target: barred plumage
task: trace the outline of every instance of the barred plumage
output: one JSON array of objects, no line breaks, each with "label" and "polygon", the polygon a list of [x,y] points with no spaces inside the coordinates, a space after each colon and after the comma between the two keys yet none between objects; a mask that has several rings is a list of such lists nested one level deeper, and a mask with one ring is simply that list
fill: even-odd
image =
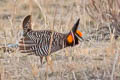
[{"label": "barred plumage", "polygon": [[[29,15],[26,17],[25,18],[23,22],[23,37],[20,39],[19,44],[19,49],[21,52],[22,53],[31,53],[41,57],[41,61],[42,63],[42,59],[44,56],[48,56],[49,54],[49,47],[50,49],[50,54],[61,49],[69,46],[73,46],[78,44],[78,41],[80,37],[82,40],[82,33],[78,30],[77,30],[79,23],[79,18],[76,23],[77,24],[75,24],[70,32],[65,34],[56,32],[54,31],[47,30],[35,31],[31,29],[31,15]],[[50,43],[52,41],[51,45],[50,47]]]}]

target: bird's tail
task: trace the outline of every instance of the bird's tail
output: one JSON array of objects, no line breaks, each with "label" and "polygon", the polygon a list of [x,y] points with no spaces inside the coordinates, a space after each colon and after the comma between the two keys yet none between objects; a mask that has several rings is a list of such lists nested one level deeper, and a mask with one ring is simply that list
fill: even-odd
[{"label": "bird's tail", "polygon": [[23,35],[25,36],[27,32],[29,32],[31,29],[32,31],[31,26],[31,15],[29,15],[25,17],[23,21],[22,28],[23,26]]}]

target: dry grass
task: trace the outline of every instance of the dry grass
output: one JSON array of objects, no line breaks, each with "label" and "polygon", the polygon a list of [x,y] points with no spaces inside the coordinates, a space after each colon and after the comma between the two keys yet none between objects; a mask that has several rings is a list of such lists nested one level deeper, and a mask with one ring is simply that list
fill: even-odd
[{"label": "dry grass", "polygon": [[[111,39],[110,41],[96,41],[82,42],[78,45],[72,48],[67,48],[59,51],[55,53],[53,53],[52,57],[54,69],[54,72],[49,71],[48,74],[48,78],[45,77],[46,62],[44,61],[42,66],[41,66],[39,57],[33,55],[31,56],[27,56],[23,54],[21,54],[17,49],[16,51],[11,53],[5,52],[1,49],[0,52],[0,80],[46,80],[44,79],[51,80],[120,80],[120,43],[119,39],[116,41]],[[117,20],[119,22],[120,5],[120,1],[118,0],[0,0],[0,44],[16,43],[19,39],[19,36],[22,29],[21,24],[23,19],[26,15],[31,14],[32,16],[32,25],[33,29],[42,30],[47,29],[51,29],[56,31],[65,33],[69,31],[72,27],[75,21],[79,18],[81,19],[79,28],[83,33],[84,38],[85,37],[90,35],[87,33],[93,29],[95,29],[101,25],[105,25],[110,23],[114,20]]]}]

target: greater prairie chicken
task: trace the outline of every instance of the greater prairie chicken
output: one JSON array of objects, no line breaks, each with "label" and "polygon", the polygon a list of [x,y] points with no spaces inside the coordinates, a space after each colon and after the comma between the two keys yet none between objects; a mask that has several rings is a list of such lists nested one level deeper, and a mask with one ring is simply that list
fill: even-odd
[{"label": "greater prairie chicken", "polygon": [[82,33],[78,30],[77,29],[79,24],[79,20],[81,19],[78,19],[76,23],[74,25],[71,31],[70,32],[65,34],[49,30],[43,30],[35,31],[31,29],[31,15],[28,15],[28,17],[27,15],[23,21],[23,37],[20,39],[19,44],[19,49],[21,53],[29,53],[34,54],[38,56],[40,56],[41,62],[42,63],[43,56],[44,57],[46,57],[52,53],[57,51],[66,47],[77,45],[79,43],[78,41],[79,39],[83,39],[82,37]]}]

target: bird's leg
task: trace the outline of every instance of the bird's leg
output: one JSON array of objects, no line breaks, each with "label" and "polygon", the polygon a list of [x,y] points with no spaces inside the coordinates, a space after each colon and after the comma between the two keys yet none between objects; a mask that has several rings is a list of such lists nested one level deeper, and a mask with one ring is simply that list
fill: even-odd
[{"label": "bird's leg", "polygon": [[40,56],[40,60],[42,66],[43,63],[43,56]]},{"label": "bird's leg", "polygon": [[[48,80],[48,63],[46,66],[45,78],[45,80]],[[47,62],[47,58],[45,56],[46,60]]]},{"label": "bird's leg", "polygon": [[52,60],[50,56],[48,56],[46,57],[47,65],[47,69],[48,71],[48,66],[49,66],[51,71],[54,72],[53,68],[53,64]]}]

